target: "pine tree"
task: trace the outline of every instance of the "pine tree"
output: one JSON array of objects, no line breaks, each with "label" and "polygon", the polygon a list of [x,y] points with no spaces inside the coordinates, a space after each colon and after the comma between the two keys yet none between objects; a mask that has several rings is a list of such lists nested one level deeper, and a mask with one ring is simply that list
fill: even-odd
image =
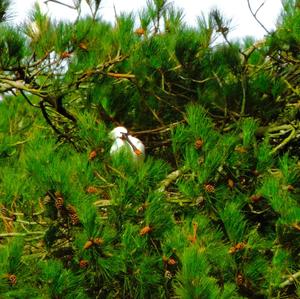
[{"label": "pine tree", "polygon": [[[116,14],[114,25],[101,20],[101,1],[86,1],[92,13],[84,18],[80,14],[80,1],[73,1],[79,17],[73,22],[56,22],[43,13],[38,5],[34,6],[28,22],[19,28],[9,23],[10,1],[0,1],[0,298],[295,298],[299,297],[300,168],[299,153],[299,26],[300,15],[299,0],[285,0],[277,28],[262,41],[246,38],[242,41],[229,40],[230,24],[217,9],[206,16],[199,16],[196,27],[188,27],[183,20],[183,11],[164,0],[147,1],[145,7],[138,15],[137,26],[133,14]],[[146,160],[137,166],[124,153],[111,157],[108,132],[117,125],[123,125],[146,144]]]}]

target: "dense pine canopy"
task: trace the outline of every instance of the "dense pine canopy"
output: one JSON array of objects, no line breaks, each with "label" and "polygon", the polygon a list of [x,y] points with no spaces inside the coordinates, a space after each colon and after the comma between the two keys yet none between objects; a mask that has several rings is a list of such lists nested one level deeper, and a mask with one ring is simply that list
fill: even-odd
[{"label": "dense pine canopy", "polygon": [[[43,13],[36,4],[28,21],[19,27],[10,25],[10,0],[0,1],[0,298],[257,298],[300,298],[300,164],[299,160],[300,114],[300,4],[298,0],[285,0],[275,32],[266,32],[265,39],[257,41],[249,37],[238,41],[229,39],[230,24],[217,9],[206,16],[199,16],[197,26],[189,27],[183,22],[183,12],[166,0],[148,0],[136,20],[133,14],[118,14],[113,25],[101,19],[101,0],[86,0],[91,9],[91,16],[81,17],[79,1],[73,1],[79,15],[75,22],[58,22]],[[146,147],[146,157],[144,163],[134,164],[125,151],[111,157],[109,153],[112,142],[107,135],[115,126],[126,126],[132,135],[142,140]]]}]

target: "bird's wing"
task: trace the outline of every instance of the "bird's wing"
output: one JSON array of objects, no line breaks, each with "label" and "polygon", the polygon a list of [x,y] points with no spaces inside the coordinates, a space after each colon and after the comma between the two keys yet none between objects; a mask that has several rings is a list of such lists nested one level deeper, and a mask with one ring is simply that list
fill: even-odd
[{"label": "bird's wing", "polygon": [[122,139],[118,138],[117,138],[112,145],[110,150],[110,154],[114,154],[118,152],[124,145],[124,141]]}]

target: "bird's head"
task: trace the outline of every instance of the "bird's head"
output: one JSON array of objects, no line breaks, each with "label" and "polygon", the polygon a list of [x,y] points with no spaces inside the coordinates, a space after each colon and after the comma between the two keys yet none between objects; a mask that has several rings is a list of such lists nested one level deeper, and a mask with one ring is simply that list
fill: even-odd
[{"label": "bird's head", "polygon": [[125,143],[125,140],[131,147],[133,152],[138,156],[142,156],[143,154],[143,152],[136,147],[136,144],[135,144],[130,140],[128,130],[124,127],[116,127],[116,128],[112,130],[109,134],[109,137],[114,140],[115,140],[118,138],[122,139]]},{"label": "bird's head", "polygon": [[109,137],[113,140],[114,140],[118,138],[124,139],[126,137],[123,137],[128,135],[128,130],[124,127],[120,127],[122,126],[114,128],[109,134]]}]

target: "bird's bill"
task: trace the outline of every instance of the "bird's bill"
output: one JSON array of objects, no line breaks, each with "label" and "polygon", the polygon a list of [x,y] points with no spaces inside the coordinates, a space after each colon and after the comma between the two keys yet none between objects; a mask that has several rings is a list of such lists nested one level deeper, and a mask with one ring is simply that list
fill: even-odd
[{"label": "bird's bill", "polygon": [[122,135],[123,137],[122,139],[126,140],[132,148],[135,154],[139,156],[142,155],[142,151],[137,148],[131,141],[129,138],[128,134],[123,133]]},{"label": "bird's bill", "polygon": [[134,151],[135,154],[139,156],[142,155],[142,151],[140,151],[140,150],[136,148]]}]

